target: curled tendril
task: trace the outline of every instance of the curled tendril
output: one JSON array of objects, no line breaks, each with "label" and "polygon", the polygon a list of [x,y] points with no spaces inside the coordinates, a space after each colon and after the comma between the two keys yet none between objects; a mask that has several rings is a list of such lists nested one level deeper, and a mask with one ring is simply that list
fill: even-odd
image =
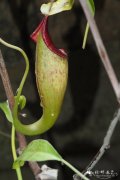
[{"label": "curled tendril", "polygon": [[18,101],[20,97],[22,92],[23,87],[27,77],[29,70],[29,60],[25,52],[24,51],[24,50],[17,46],[11,44],[5,41],[1,38],[0,39],[0,43],[12,49],[19,51],[22,55],[25,61],[26,65],[25,71],[23,75],[23,77],[20,84],[18,89],[17,90],[17,94],[16,98]]}]

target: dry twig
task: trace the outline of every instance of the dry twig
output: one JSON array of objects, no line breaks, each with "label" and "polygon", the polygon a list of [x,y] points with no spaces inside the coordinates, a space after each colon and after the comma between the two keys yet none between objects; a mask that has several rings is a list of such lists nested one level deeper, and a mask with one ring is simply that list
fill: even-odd
[{"label": "dry twig", "polygon": [[[9,78],[9,76],[5,65],[4,60],[2,56],[1,49],[0,51],[0,73],[4,87],[6,94],[9,104],[11,111],[12,111],[14,104],[14,96],[13,92]],[[40,178],[38,179],[38,176],[37,178],[38,174],[42,171],[41,170],[38,164],[36,163],[38,162],[29,162],[29,165],[34,175],[36,180],[39,180],[40,180]],[[27,143],[25,136],[17,132],[17,137],[19,145],[20,150],[22,150],[26,147]]]},{"label": "dry twig", "polygon": [[[120,89],[118,80],[112,66],[108,55],[106,50],[99,32],[95,21],[91,13],[85,0],[79,0],[80,3],[82,7],[88,22],[90,26],[91,31],[96,44],[96,46],[98,50],[98,52],[101,58],[101,60],[104,66],[111,83],[115,93],[117,100],[120,106]],[[105,152],[110,146],[110,144],[111,138],[114,132],[116,126],[119,120],[120,116],[120,110],[119,108],[118,112],[115,117],[111,122],[105,137],[102,145],[99,151],[88,166],[84,172],[85,172],[85,174],[89,173],[98,162],[101,158]],[[80,178],[76,175],[73,176],[74,180],[79,180]]]},{"label": "dry twig", "polygon": [[[114,118],[112,120],[110,124],[105,137],[104,138],[103,143],[100,149],[96,155],[94,157],[90,163],[86,168],[83,173],[85,174],[83,175],[85,175],[89,174],[88,175],[92,172],[91,171],[99,161],[106,151],[106,150],[110,148],[110,142],[115,129],[117,124],[120,119],[120,109],[118,109],[117,113],[116,113]],[[80,177],[79,176],[75,174],[73,178],[75,179],[73,180],[80,180]]]},{"label": "dry twig", "polygon": [[80,3],[83,9],[85,15],[90,26],[91,31],[95,42],[96,44],[97,49],[100,56],[102,62],[109,78],[113,88],[118,102],[120,103],[120,92],[119,83],[117,79],[116,75],[110,61],[110,59],[107,53],[106,49],[104,45],[98,29],[95,21],[90,11],[86,2],[86,0],[79,0]]}]

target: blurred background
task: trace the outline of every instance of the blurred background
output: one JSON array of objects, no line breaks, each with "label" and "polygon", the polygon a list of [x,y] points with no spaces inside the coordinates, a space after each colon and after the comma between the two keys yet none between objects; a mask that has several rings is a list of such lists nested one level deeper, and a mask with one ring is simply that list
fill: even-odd
[{"label": "blurred background", "polygon": [[[51,16],[49,19],[49,31],[54,44],[59,48],[64,48],[68,51],[69,73],[69,80],[67,89],[61,114],[56,124],[51,130],[44,134],[33,138],[27,137],[28,142],[35,138],[43,138],[49,140],[63,157],[80,170],[84,170],[98,151],[101,146],[109,124],[118,106],[114,93],[105,71],[101,62],[94,42],[91,33],[89,33],[86,49],[82,51],[82,43],[86,22],[86,20],[78,0],[76,0],[73,9],[70,11]],[[37,91],[34,72],[35,56],[35,44],[31,41],[30,36],[42,19],[42,16],[39,9],[42,3],[48,0],[0,0],[0,37],[9,42],[23,48],[26,52],[30,60],[30,72],[23,92],[27,99],[27,105],[24,111],[28,116],[22,120],[29,124],[41,116],[42,112],[40,105],[40,100]],[[96,12],[95,18],[112,63],[112,64],[120,81],[120,35],[120,0],[95,0]],[[6,120],[4,115],[0,110],[0,132],[5,132],[8,136],[7,138],[0,133],[0,180],[5,180],[9,179],[16,180],[17,178],[15,172],[11,169],[13,160],[12,158],[10,140],[11,125]],[[93,170],[115,171],[118,175],[115,179],[120,179],[119,173],[120,171],[120,160],[119,156],[120,150],[120,125],[119,123],[111,140],[111,148],[107,151],[103,157]],[[14,93],[18,87],[24,71],[25,67],[24,61],[19,53],[1,45],[0,46],[8,70]],[[72,180],[73,172],[67,168],[56,162],[44,162],[50,167],[59,169],[59,180]],[[22,169],[24,179],[35,180],[27,164]],[[0,101],[6,100],[6,96],[4,90],[1,79],[0,80]],[[97,179],[95,176],[90,179]]]}]

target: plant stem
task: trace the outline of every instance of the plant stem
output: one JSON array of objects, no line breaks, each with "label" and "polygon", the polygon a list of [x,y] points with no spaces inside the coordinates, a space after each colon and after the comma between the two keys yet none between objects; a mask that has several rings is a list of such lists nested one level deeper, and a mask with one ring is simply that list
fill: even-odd
[{"label": "plant stem", "polygon": [[85,15],[89,24],[93,37],[95,41],[98,52],[101,58],[101,60],[103,64],[108,76],[113,88],[115,94],[118,102],[120,103],[120,90],[119,83],[113,68],[111,64],[111,62],[105,47],[101,37],[95,21],[89,8],[87,4],[86,0],[79,0],[80,3],[83,9]]},{"label": "plant stem", "polygon": [[[120,88],[119,83],[113,68],[111,64],[110,60],[103,42],[98,29],[95,21],[87,5],[86,0],[79,0],[80,3],[83,9],[85,15],[87,19],[90,26],[91,31],[93,35],[93,37],[95,41],[98,52],[101,58],[101,60],[104,66],[111,83],[116,96],[117,100],[120,106]],[[111,122],[105,137],[103,141],[103,145],[101,147],[99,151],[93,159],[86,169],[83,173],[87,174],[87,172],[93,169],[93,168],[98,162],[101,158],[105,152],[110,146],[110,141],[120,117],[120,109],[119,109],[117,114],[113,120]],[[80,178],[75,175],[74,178],[74,180],[78,180]]]},{"label": "plant stem", "polygon": [[0,74],[3,84],[5,91],[9,104],[11,111],[14,105],[14,96],[13,91],[11,85],[12,84],[8,82],[10,82],[8,73],[5,65],[4,60],[2,54],[0,49]]},{"label": "plant stem", "polygon": [[11,136],[8,134],[0,130],[0,135],[1,135],[9,139],[11,139]]},{"label": "plant stem", "polygon": [[[11,84],[7,70],[5,64],[1,51],[0,49],[0,75],[2,79],[3,84],[6,94],[9,104],[11,111],[12,111],[15,101],[14,100],[14,96],[13,91],[11,85]],[[36,180],[40,180],[40,178],[37,178],[37,176],[41,171],[41,170],[37,162],[29,162],[30,169],[31,169],[34,175]],[[25,136],[17,132],[16,135],[17,133],[18,144],[19,142],[19,148],[22,150],[26,147],[27,143]],[[1,41],[1,37],[0,39]]]},{"label": "plant stem", "polygon": [[85,49],[86,43],[87,38],[89,30],[89,24],[87,23],[85,32],[83,42],[82,48]]},{"label": "plant stem", "polygon": [[93,159],[86,169],[84,174],[86,175],[88,172],[89,171],[93,169],[94,167],[98,162],[101,158],[105,152],[106,150],[110,148],[110,144],[111,138],[115,129],[116,126],[120,118],[120,108],[116,114],[115,112],[115,116],[112,120],[110,124],[105,137],[104,138],[103,143],[99,151]]},{"label": "plant stem", "polygon": [[79,171],[69,163],[65,160],[63,158],[61,161],[72,170],[77,174],[83,179],[85,180],[89,180],[89,178],[88,178]]},{"label": "plant stem", "polygon": [[[11,145],[14,162],[17,158],[16,150],[15,143],[15,129],[13,124],[12,126],[11,139]],[[22,180],[22,176],[20,167],[19,167],[15,169],[17,174],[18,180]]]},{"label": "plant stem", "polygon": [[16,50],[20,52],[24,58],[26,64],[26,68],[22,79],[18,89],[17,92],[17,98],[19,99],[20,96],[25,82],[29,71],[29,60],[25,52],[20,48],[16,46],[9,43],[8,43],[1,38],[0,39],[0,43],[12,49]]}]

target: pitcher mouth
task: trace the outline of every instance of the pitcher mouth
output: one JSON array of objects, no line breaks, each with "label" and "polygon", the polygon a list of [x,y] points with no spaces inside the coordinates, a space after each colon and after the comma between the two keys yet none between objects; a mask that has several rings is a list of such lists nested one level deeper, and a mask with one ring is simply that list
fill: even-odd
[{"label": "pitcher mouth", "polygon": [[48,30],[48,16],[45,16],[41,22],[35,30],[31,35],[32,36],[30,36],[33,41],[36,42],[37,42],[37,38],[40,32],[42,33],[42,36],[45,43],[48,48],[53,52],[59,56],[63,58],[66,58],[67,56],[67,54],[64,49],[57,49],[53,43],[49,35]]}]

